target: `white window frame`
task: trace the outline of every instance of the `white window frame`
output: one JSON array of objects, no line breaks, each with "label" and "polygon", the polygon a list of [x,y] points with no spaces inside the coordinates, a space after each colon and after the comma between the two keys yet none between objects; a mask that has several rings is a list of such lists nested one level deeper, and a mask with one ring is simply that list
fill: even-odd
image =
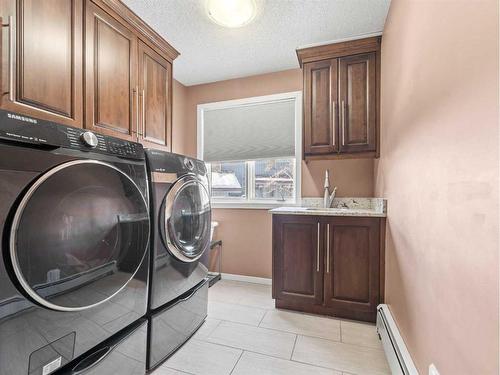
[{"label": "white window frame", "polygon": [[[295,199],[282,202],[278,201],[273,201],[240,199],[212,199],[212,208],[237,208],[260,209],[268,209],[283,206],[288,206],[296,204],[301,198],[301,179],[302,145],[302,91],[296,91],[284,93],[239,99],[201,104],[197,105],[197,153],[198,159],[203,159],[204,111],[208,110],[225,109],[260,103],[266,103],[275,101],[290,100],[294,100],[295,106]],[[247,183],[249,189],[250,187],[250,182],[247,175]]]}]

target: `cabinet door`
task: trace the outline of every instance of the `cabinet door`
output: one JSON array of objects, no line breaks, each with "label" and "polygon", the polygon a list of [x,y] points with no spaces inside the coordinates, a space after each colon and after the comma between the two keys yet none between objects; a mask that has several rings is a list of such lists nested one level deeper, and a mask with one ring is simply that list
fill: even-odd
[{"label": "cabinet door", "polygon": [[356,218],[341,217],[328,219],[326,226],[325,274],[324,301],[325,305],[332,308],[335,315],[348,318],[374,321],[376,313],[376,307],[380,300],[379,283],[379,219],[373,218]]},{"label": "cabinet door", "polygon": [[304,64],[304,151],[306,155],[323,154],[333,153],[338,151],[338,142],[337,121],[338,123],[337,98],[338,93],[337,84],[337,59],[326,60]]},{"label": "cabinet door", "polygon": [[322,277],[323,267],[322,261],[323,245],[321,227],[318,217],[284,215],[273,215],[273,292],[274,298],[296,303],[317,304],[322,304],[323,275]]},{"label": "cabinet door", "polygon": [[367,152],[376,150],[376,105],[377,101],[376,78],[376,52],[367,54],[357,55],[339,59],[339,95],[341,116],[340,137],[340,152]]},{"label": "cabinet door", "polygon": [[33,0],[1,0],[0,5],[0,14],[3,23],[1,44],[2,66],[2,91],[0,108],[56,122],[78,127],[82,126],[83,99],[82,78],[82,17],[83,9],[81,0],[49,0],[45,1]]},{"label": "cabinet door", "polygon": [[139,90],[141,101],[139,135],[143,144],[148,147],[158,147],[169,151],[171,150],[172,90],[172,68],[170,63],[144,43],[139,41]]},{"label": "cabinet door", "polygon": [[90,130],[130,140],[137,140],[136,132],[138,120],[138,104],[139,98],[137,84],[137,39],[134,33],[108,14],[88,0],[86,4],[86,27],[85,31],[86,49],[86,112],[85,127]]}]

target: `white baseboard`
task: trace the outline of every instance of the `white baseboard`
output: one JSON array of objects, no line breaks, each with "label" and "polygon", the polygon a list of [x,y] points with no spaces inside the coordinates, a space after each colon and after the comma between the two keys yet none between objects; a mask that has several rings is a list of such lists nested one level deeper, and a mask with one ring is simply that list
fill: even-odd
[{"label": "white baseboard", "polygon": [[383,346],[389,366],[393,375],[419,375],[413,361],[390,310],[386,304],[380,304],[377,308],[377,331],[382,341]]},{"label": "white baseboard", "polygon": [[221,278],[227,280],[239,281],[244,282],[253,283],[257,284],[272,285],[272,280],[269,278],[265,278],[249,276],[232,274],[225,273],[221,273]]}]

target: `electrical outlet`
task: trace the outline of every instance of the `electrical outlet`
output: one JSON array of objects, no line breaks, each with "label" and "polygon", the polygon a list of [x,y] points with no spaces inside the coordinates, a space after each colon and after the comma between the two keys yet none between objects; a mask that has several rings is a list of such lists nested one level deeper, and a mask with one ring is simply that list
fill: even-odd
[{"label": "electrical outlet", "polygon": [[429,365],[429,368],[428,375],[440,375],[437,369],[433,363]]}]

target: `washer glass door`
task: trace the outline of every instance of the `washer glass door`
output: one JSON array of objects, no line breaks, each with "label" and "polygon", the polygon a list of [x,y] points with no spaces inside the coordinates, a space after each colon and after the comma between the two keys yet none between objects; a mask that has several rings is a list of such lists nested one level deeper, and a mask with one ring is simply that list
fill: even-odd
[{"label": "washer glass door", "polygon": [[24,292],[44,307],[62,311],[77,311],[92,307],[109,299],[127,285],[137,271],[147,251],[149,238],[149,220],[147,204],[141,191],[130,177],[114,166],[103,162],[88,160],[78,160],[62,164],[48,171],[33,183],[21,201],[14,216],[10,236],[10,255],[14,272]]},{"label": "washer glass door", "polygon": [[193,175],[188,175],[179,179],[172,187],[168,193],[165,200],[165,218],[164,239],[167,246],[173,256],[182,261],[187,262],[193,262],[200,258],[210,244],[211,214],[211,210],[209,194],[206,187]]}]

